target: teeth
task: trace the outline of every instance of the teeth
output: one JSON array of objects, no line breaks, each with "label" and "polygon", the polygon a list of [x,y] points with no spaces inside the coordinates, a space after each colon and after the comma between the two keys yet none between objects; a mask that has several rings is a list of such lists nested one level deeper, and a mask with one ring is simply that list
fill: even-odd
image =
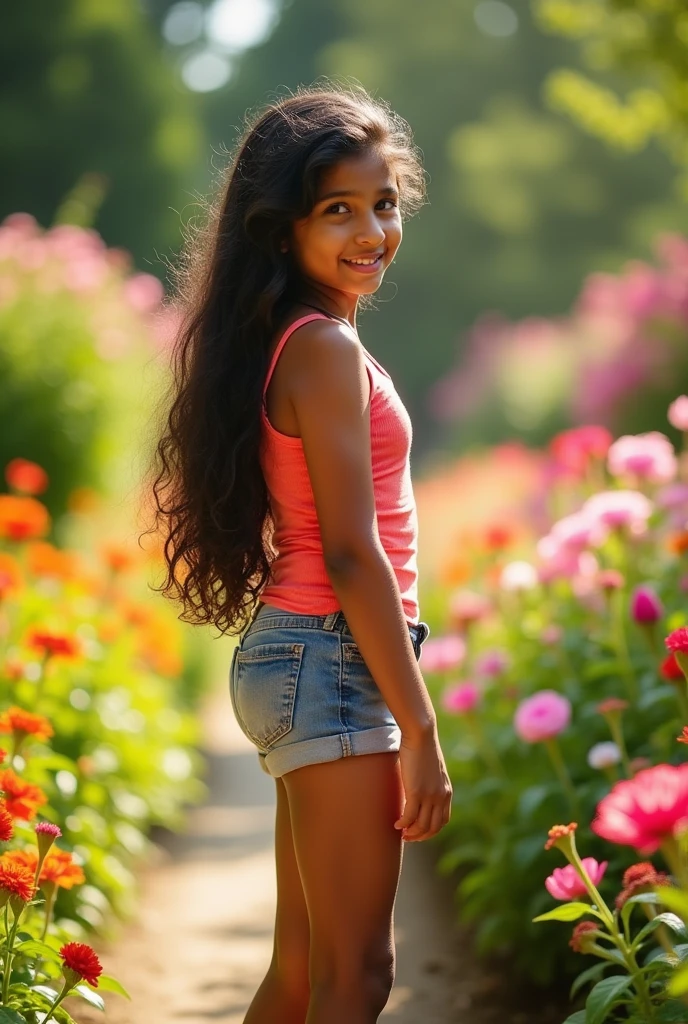
[{"label": "teeth", "polygon": [[372,259],[355,259],[347,260],[347,262],[363,265],[369,265],[373,264],[378,261],[380,257],[379,256]]}]

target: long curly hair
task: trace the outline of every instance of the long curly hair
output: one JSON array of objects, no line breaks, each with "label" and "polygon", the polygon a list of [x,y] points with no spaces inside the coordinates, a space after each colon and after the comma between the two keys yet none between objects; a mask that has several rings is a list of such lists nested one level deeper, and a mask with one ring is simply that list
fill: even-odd
[{"label": "long curly hair", "polygon": [[325,83],[300,88],[246,117],[242,136],[212,195],[202,202],[207,214],[200,226],[187,227],[178,264],[173,268],[173,303],[182,315],[171,352],[171,388],[164,398],[164,429],[155,447],[152,490],[155,524],[148,532],[161,533],[166,578],[161,586],[151,588],[184,605],[179,619],[196,624],[214,623],[221,634],[237,635],[247,626],[276,555],[271,543],[274,522],[259,458],[262,393],[274,331],[295,301],[299,280],[291,255],[279,248],[293,220],[307,216],[314,206],[321,175],[340,160],[361,154],[372,146],[382,152],[397,172],[402,219],[417,211],[425,200],[425,173],[408,124],[387,105],[358,85]]}]

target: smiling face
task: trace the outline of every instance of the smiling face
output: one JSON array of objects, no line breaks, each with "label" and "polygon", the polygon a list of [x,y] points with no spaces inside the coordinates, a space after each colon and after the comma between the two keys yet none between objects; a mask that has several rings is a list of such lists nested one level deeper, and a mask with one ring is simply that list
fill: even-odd
[{"label": "smiling face", "polygon": [[307,290],[315,290],[319,296],[326,295],[346,307],[354,305],[359,296],[373,293],[379,288],[385,271],[391,262],[401,242],[402,226],[396,177],[388,162],[379,151],[371,149],[363,154],[342,160],[322,174],[314,207],[307,217],[294,221],[288,244]]}]

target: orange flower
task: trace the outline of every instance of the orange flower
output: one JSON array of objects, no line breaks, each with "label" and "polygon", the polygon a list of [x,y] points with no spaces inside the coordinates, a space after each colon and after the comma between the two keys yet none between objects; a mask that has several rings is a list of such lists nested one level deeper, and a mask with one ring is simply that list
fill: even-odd
[{"label": "orange flower", "polygon": [[0,495],[0,537],[18,541],[44,536],[50,528],[51,520],[47,508],[40,502],[34,498],[14,495]]},{"label": "orange flower", "polygon": [[19,742],[27,736],[32,735],[37,740],[46,740],[54,735],[53,727],[46,718],[18,707],[13,706],[0,713],[0,732],[13,732]]},{"label": "orange flower", "polygon": [[53,846],[47,855],[41,869],[39,884],[50,882],[58,887],[69,889],[76,885],[84,883],[86,879],[82,868],[74,861],[72,853]]},{"label": "orange flower", "polygon": [[31,871],[26,867],[20,864],[0,863],[0,891],[4,891],[8,897],[17,896],[25,903],[31,900],[35,893],[34,879]]},{"label": "orange flower", "polygon": [[545,845],[545,851],[559,844],[561,840],[565,840],[574,834],[578,826],[576,822],[573,822],[568,825],[556,825],[551,828],[548,833],[548,839]]},{"label": "orange flower", "polygon": [[64,961],[63,973],[67,982],[70,987],[76,984],[79,980],[84,979],[94,987],[98,987],[98,980],[103,968],[94,950],[86,944],[71,942],[62,946],[59,952]]},{"label": "orange flower", "polygon": [[26,643],[30,646],[42,650],[45,655],[75,658],[81,653],[80,646],[75,639],[66,635],[36,628],[32,628],[27,634]]},{"label": "orange flower", "polygon": [[71,579],[79,573],[79,558],[76,552],[62,551],[47,541],[37,541],[28,544],[26,554],[28,567],[35,576],[49,576],[64,580]]},{"label": "orange flower", "polygon": [[600,714],[605,715],[622,713],[624,711],[629,707],[628,701],[621,698],[611,697],[598,704],[596,709]]},{"label": "orange flower", "polygon": [[688,531],[682,531],[671,534],[666,540],[666,545],[668,550],[674,554],[681,555],[688,551]]},{"label": "orange flower", "polygon": [[671,884],[671,879],[669,875],[662,872],[658,872],[651,862],[640,862],[628,868],[623,875],[623,891],[617,895],[615,902],[617,908],[621,909],[628,899],[642,892],[647,892],[659,886],[667,886]]},{"label": "orange flower", "polygon": [[15,458],[8,463],[5,469],[5,478],[11,489],[29,495],[41,493],[47,489],[49,481],[48,476],[44,469],[36,463],[22,458]]},{"label": "orange flower", "polygon": [[10,768],[0,771],[0,790],[4,793],[7,810],[13,817],[25,820],[31,820],[35,815],[39,806],[47,803],[47,796],[38,786],[25,782],[16,775]]},{"label": "orange flower", "polygon": [[114,572],[121,572],[129,569],[136,564],[137,559],[134,553],[128,548],[123,545],[112,543],[101,544],[100,553],[106,565]]},{"label": "orange flower", "polygon": [[11,554],[4,552],[0,552],[0,599],[9,596],[21,588],[23,581],[19,565],[15,558]]},{"label": "orange flower", "polygon": [[579,953],[586,953],[592,951],[591,947],[594,943],[595,938],[599,935],[598,925],[592,921],[582,921],[574,927],[569,944],[573,951]]},{"label": "orange flower", "polygon": [[31,871],[34,878],[38,862],[38,854],[36,848],[19,849],[9,850],[0,856],[0,867],[5,866],[19,866]]},{"label": "orange flower", "polygon": [[513,528],[505,524],[492,524],[485,528],[482,540],[485,548],[489,551],[495,552],[504,550],[512,546],[516,538],[516,533]]},{"label": "orange flower", "polygon": [[688,726],[684,726],[681,735],[677,737],[677,741],[681,743],[688,744]]},{"label": "orange flower", "polygon": [[5,842],[9,841],[12,838],[14,831],[13,819],[11,815],[7,810],[5,805],[0,802],[0,841]]},{"label": "orange flower", "polygon": [[103,502],[98,492],[91,488],[83,486],[75,488],[69,492],[67,503],[69,512],[86,515],[97,511],[101,506]]}]

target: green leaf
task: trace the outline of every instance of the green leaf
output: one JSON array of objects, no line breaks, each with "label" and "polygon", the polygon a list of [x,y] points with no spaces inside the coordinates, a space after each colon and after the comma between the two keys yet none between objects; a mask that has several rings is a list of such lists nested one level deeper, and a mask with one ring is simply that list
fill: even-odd
[{"label": "green leaf", "polygon": [[25,1017],[16,1011],[5,1007],[0,1007],[0,1024],[27,1024]]},{"label": "green leaf", "polygon": [[108,991],[120,994],[130,1000],[132,997],[122,984],[113,977],[105,975],[100,975],[98,981],[98,990]]},{"label": "green leaf", "polygon": [[659,1024],[688,1024],[688,1007],[683,1003],[674,1000],[670,1000],[659,1007],[656,1018]]},{"label": "green leaf", "polygon": [[98,1009],[104,1012],[105,1008],[105,1004],[102,998],[88,986],[84,984],[79,984],[74,988],[70,994],[77,994],[88,1003]]},{"label": "green leaf", "polygon": [[688,894],[674,887],[661,887],[656,890],[657,900],[679,915],[684,921],[688,921]]},{"label": "green leaf", "polygon": [[585,970],[576,977],[570,989],[569,998],[573,999],[582,986],[590,981],[596,981],[600,979],[605,969],[610,966],[607,962],[602,961]]},{"label": "green leaf", "polygon": [[586,1024],[586,1011],[582,1010],[575,1013],[567,1018],[562,1024]]},{"label": "green leaf", "polygon": [[627,975],[614,975],[614,976],[603,979],[591,990],[586,1002],[586,1015],[585,1020],[586,1024],[603,1024],[609,1010],[618,1002],[620,997],[631,985],[631,978]]},{"label": "green leaf", "polygon": [[670,912],[666,912],[657,915],[641,929],[634,941],[636,944],[640,942],[659,927],[663,924],[668,926],[675,932],[685,938],[686,927],[683,921],[677,915]]},{"label": "green leaf", "polygon": [[54,1001],[58,994],[57,992],[48,986],[42,985],[35,985],[31,987],[31,991],[39,994],[43,996],[51,1002]]},{"label": "green leaf", "polygon": [[639,903],[645,904],[656,905],[660,903],[659,898],[655,892],[648,892],[639,894],[628,899],[625,903],[621,911],[621,916],[625,927],[627,927],[634,906]]},{"label": "green leaf", "polygon": [[533,923],[554,920],[568,922],[576,920],[585,914],[592,912],[591,905],[583,902],[570,902],[557,907],[550,911],[533,919]]},{"label": "green leaf", "polygon": [[59,957],[56,951],[50,946],[43,942],[33,939],[31,939],[21,943],[16,947],[16,951],[25,955],[39,956],[57,962]]}]

